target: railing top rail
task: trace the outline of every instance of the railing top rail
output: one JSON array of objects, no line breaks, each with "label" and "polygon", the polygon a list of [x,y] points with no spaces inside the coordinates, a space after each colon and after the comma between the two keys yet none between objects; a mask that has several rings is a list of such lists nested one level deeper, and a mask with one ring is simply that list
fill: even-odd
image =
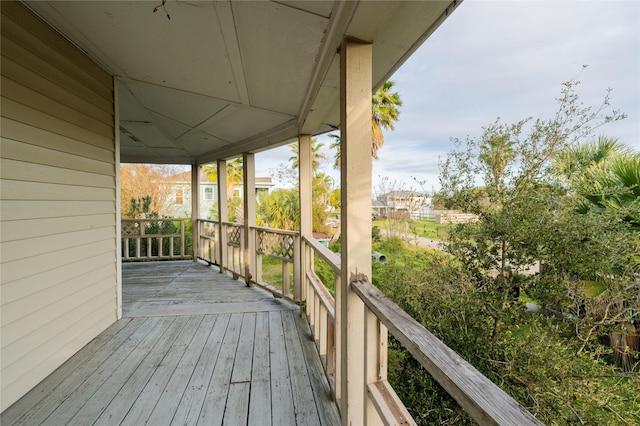
[{"label": "railing top rail", "polygon": [[333,297],[322,283],[314,273],[310,271],[311,272],[307,272],[307,277],[311,286],[313,287],[320,301],[327,311],[329,317],[333,320],[335,320],[335,301]]},{"label": "railing top rail", "polygon": [[535,417],[516,401],[441,341],[384,295],[377,288],[367,281],[355,280],[351,282],[351,287],[367,306],[398,340],[465,410],[478,424],[505,425],[543,425]]},{"label": "railing top rail", "polygon": [[292,235],[296,236],[300,234],[298,231],[284,230],[273,228],[263,227],[253,226],[250,228],[259,231],[267,232],[286,235]]},{"label": "railing top rail", "polygon": [[303,237],[304,241],[313,248],[316,253],[333,269],[335,273],[340,273],[341,269],[341,259],[339,255],[333,252],[323,245],[316,239],[311,237]]},{"label": "railing top rail", "polygon": [[222,224],[229,226],[239,227],[243,227],[243,224],[234,222],[224,221],[223,220]]},{"label": "railing top rail", "polygon": [[210,219],[202,219],[200,218],[196,220],[200,221],[198,222],[211,223],[215,224],[219,223],[219,221]]},{"label": "railing top rail", "polygon": [[147,222],[157,222],[168,221],[172,222],[179,221],[189,221],[192,219],[190,218],[121,218],[121,221],[126,222],[138,222],[142,221]]}]

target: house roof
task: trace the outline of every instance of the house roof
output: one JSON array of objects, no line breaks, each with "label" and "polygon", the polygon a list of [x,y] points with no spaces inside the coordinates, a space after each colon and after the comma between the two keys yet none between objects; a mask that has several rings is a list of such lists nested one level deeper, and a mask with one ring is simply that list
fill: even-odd
[{"label": "house roof", "polygon": [[372,89],[382,84],[400,66],[458,5],[460,1],[221,1],[209,2],[176,0],[154,1],[52,1],[24,2],[27,6],[116,77],[122,163],[200,164],[233,157],[243,152],[256,152],[287,143],[300,134],[319,134],[339,127],[339,47],[345,37],[372,43],[373,61]]}]

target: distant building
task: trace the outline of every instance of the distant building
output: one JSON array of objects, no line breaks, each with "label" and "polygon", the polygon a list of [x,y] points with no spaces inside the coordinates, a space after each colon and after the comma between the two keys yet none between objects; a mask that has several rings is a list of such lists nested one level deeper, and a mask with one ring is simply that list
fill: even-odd
[{"label": "distant building", "polygon": [[[188,171],[167,177],[164,184],[170,187],[166,210],[173,217],[191,217],[191,172]],[[199,218],[206,219],[211,219],[216,217],[215,210],[218,200],[217,182],[209,180],[208,174],[205,171],[201,172],[199,189],[200,193],[200,205]],[[256,195],[262,192],[269,192],[275,185],[272,181],[271,177],[255,177]],[[241,197],[243,190],[243,183],[237,183],[233,189],[233,197]]]},{"label": "distant building", "polygon": [[428,217],[431,209],[431,197],[427,194],[414,191],[391,191],[384,194],[378,195],[372,203],[372,211],[374,214],[378,213],[381,217],[385,217],[395,213],[405,213],[413,218]]}]

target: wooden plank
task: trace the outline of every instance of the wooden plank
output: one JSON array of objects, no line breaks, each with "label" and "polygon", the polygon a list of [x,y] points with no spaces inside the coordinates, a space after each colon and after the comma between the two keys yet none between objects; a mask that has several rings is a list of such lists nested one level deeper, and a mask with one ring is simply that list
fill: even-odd
[{"label": "wooden plank", "polygon": [[83,375],[88,376],[88,372],[93,370],[97,364],[101,363],[100,354],[104,355],[108,353],[102,349],[109,345],[116,346],[128,338],[143,321],[142,319],[132,319],[128,318],[117,321],[94,339],[46,378],[31,391],[2,413],[0,417],[0,424],[38,424],[49,414],[43,410],[44,406],[52,410],[58,405],[54,400],[56,395],[69,393],[76,380],[83,380]]},{"label": "wooden plank", "polygon": [[[122,424],[133,425],[138,425],[145,424],[157,403],[160,399],[172,376],[183,357],[188,357],[188,352],[195,348],[197,353],[201,352],[197,348],[201,343],[194,340],[202,337],[201,342],[206,341],[206,335],[201,334],[203,330],[210,331],[211,327],[215,321],[215,317],[209,316],[207,322],[203,324],[204,316],[191,316],[187,318],[187,322],[175,341],[167,352],[165,357],[154,370],[152,375],[138,396],[132,402],[133,404],[128,411],[122,413]],[[200,336],[197,331],[201,332]]]},{"label": "wooden plank", "polygon": [[[243,330],[247,333],[256,326],[251,326],[251,318],[244,319],[245,315],[241,313],[237,313],[232,315],[226,332],[210,380],[206,382],[208,387],[202,405],[202,409],[199,416],[199,423],[206,425],[211,424],[221,424],[225,410],[229,388],[234,367],[234,362],[239,346],[240,337]],[[247,405],[244,408],[246,417]]]},{"label": "wooden plank", "polygon": [[269,312],[269,328],[271,355],[271,370],[272,424],[276,425],[295,424],[295,414],[288,361],[286,351],[282,350],[286,345],[281,313],[279,312]]},{"label": "wooden plank", "polygon": [[[72,170],[110,177],[115,177],[115,164],[111,161],[96,160],[78,155],[59,151],[55,146],[51,149],[27,142],[16,141],[5,137],[3,143],[2,157],[6,159],[10,159],[28,164],[40,164],[62,169]],[[79,141],[75,141],[72,145],[76,146],[80,149],[84,144]],[[29,180],[23,177],[19,180]]]},{"label": "wooden plank", "polygon": [[[72,158],[76,160],[71,162],[74,167],[66,167],[97,173],[91,165],[95,166],[101,163],[115,164],[115,145],[107,147],[99,147],[86,143],[82,140],[75,139],[8,118],[0,117],[0,126],[2,127],[3,141],[3,151],[2,156],[8,158],[4,149],[4,144],[8,141],[20,142],[35,147],[43,148],[48,151],[40,151],[40,153],[47,153],[46,157],[56,154],[61,153],[71,154],[71,157],[58,155],[60,159]],[[76,157],[84,158],[96,161],[98,163],[89,163],[83,168],[78,167],[78,160]],[[41,155],[31,159],[32,162],[38,162],[51,161]],[[18,159],[28,160],[29,157],[28,152],[20,154],[23,156]],[[37,153],[37,150],[30,153]]]},{"label": "wooden plank", "polygon": [[26,412],[16,421],[15,425],[29,425],[40,424],[71,395],[94,374],[96,370],[114,354],[113,348],[119,348],[124,343],[130,340],[133,335],[140,332],[141,327],[148,327],[151,323],[143,319],[133,319],[124,321],[125,327],[111,339],[107,339],[104,345],[89,348],[86,361],[82,362],[86,354],[81,350],[66,362],[58,374],[58,370],[43,383],[51,381],[54,385],[59,382],[54,388],[54,392],[44,393],[48,386],[41,389],[39,384],[34,390],[35,392],[44,394],[40,401]]},{"label": "wooden plank", "polygon": [[331,389],[327,380],[324,369],[318,354],[317,349],[312,339],[308,323],[303,318],[296,316],[296,322],[302,349],[307,363],[311,386],[314,395],[315,403],[318,409],[320,424],[330,426],[340,424],[340,419],[336,403],[333,399]]},{"label": "wooden plank", "polygon": [[169,423],[173,418],[176,412],[182,403],[182,399],[192,389],[188,389],[188,385],[200,357],[205,355],[203,352],[206,345],[215,340],[219,335],[220,329],[225,330],[230,318],[230,315],[207,315],[203,320],[185,352],[164,389],[160,398],[148,417],[146,424],[152,425]]},{"label": "wooden plank", "polygon": [[310,382],[306,361],[301,348],[301,340],[296,327],[295,316],[292,312],[282,312],[282,321],[286,346],[286,355],[289,362],[289,372],[291,379],[291,385],[297,425],[317,425],[319,422],[318,412]]},{"label": "wooden plank", "polygon": [[[220,352],[227,329],[240,326],[240,322],[232,317],[225,321],[216,321],[197,363],[192,370],[192,374],[186,387],[190,392],[185,392],[173,417],[173,422],[179,424],[195,424],[200,414],[211,376]],[[158,424],[164,420],[154,417],[155,410],[148,422],[151,424]]]},{"label": "wooden plank", "polygon": [[[223,425],[247,425],[248,413],[247,409],[249,405],[250,386],[250,382],[238,382],[229,384],[228,398],[224,412]],[[208,425],[215,423],[208,423],[205,419],[201,424]],[[259,424],[264,425],[264,420]]]},{"label": "wooden plank", "polygon": [[79,412],[81,417],[85,415],[87,404],[95,393],[100,390],[104,391],[115,384],[115,378],[120,379],[131,374],[131,370],[137,366],[140,349],[155,343],[166,327],[170,319],[161,319],[149,318],[126,343],[118,347],[108,359],[74,392],[65,399],[51,414],[45,421],[49,424],[74,424],[72,420]]},{"label": "wooden plank", "polygon": [[242,325],[236,353],[233,362],[233,370],[231,380],[232,383],[245,382],[249,382],[251,379],[254,344],[256,323],[256,312],[244,313],[242,321]]},{"label": "wooden plank", "polygon": [[465,410],[478,424],[521,425],[537,425],[541,424],[534,416],[471,365],[385,296],[369,282],[357,281],[350,284],[353,290],[398,340]]},{"label": "wooden plank", "polygon": [[[175,317],[162,335],[137,368],[95,421],[95,413],[98,413],[101,405],[95,403],[93,411],[87,410],[86,416],[82,421],[93,422],[93,426],[100,425],[107,426],[121,423],[123,419],[141,393],[143,389],[160,364],[163,363],[166,356],[169,350],[182,332],[189,318],[187,317]],[[104,401],[104,395],[100,395],[99,400]],[[79,421],[78,414],[73,421]],[[104,405],[106,403],[102,402],[100,404]]]},{"label": "wooden plank", "polygon": [[389,383],[385,380],[367,384],[367,390],[379,416],[386,425],[416,425],[416,423]]},{"label": "wooden plank", "polygon": [[250,393],[249,406],[249,415],[247,424],[254,425],[256,424],[271,425],[271,396],[270,369],[271,363],[269,342],[270,338],[269,331],[269,314],[266,312],[260,312],[256,314],[256,323],[252,365],[253,363]]}]

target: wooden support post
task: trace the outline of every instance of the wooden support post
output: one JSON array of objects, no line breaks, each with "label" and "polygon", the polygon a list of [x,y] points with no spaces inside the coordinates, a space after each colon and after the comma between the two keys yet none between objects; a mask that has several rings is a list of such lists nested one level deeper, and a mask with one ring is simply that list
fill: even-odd
[{"label": "wooden support post", "polygon": [[[200,166],[194,163],[191,167],[191,194],[192,212],[191,216],[192,224],[192,239],[193,261],[198,262],[198,248],[200,243],[198,222],[199,216],[199,208],[200,202],[199,198],[200,178]],[[184,246],[184,238],[183,240],[183,248]]]},{"label": "wooden support post", "polygon": [[244,225],[244,255],[243,255],[245,282],[249,285],[252,279],[256,279],[256,257],[254,228],[256,225],[256,202],[255,179],[255,161],[254,154],[250,153],[243,153],[243,181]]},{"label": "wooden support post", "polygon": [[367,399],[366,383],[368,379],[367,366],[363,367],[366,362],[365,335],[365,312],[363,303],[350,287],[353,276],[360,275],[371,276],[371,218],[372,166],[371,145],[372,71],[372,45],[345,39],[340,50],[341,156],[341,201],[342,205],[341,236],[341,266],[340,305],[335,307],[339,310],[340,332],[341,383],[340,396],[342,425],[366,425]]},{"label": "wooden support post", "polygon": [[[312,146],[310,135],[299,135],[298,140],[298,145],[299,156],[298,160],[299,170],[299,199],[300,235],[302,238],[307,237],[312,237],[312,220],[313,216],[312,211]],[[299,259],[300,264],[298,268],[294,268],[294,300],[306,300],[306,295],[302,294],[304,287],[301,282],[306,279],[306,271],[304,265],[313,267],[313,252],[310,250],[300,250]]]},{"label": "wooden support post", "polygon": [[220,273],[225,273],[228,261],[227,235],[225,226],[223,223],[228,221],[227,192],[227,183],[226,160],[217,160],[217,178],[218,200],[218,225],[219,263]]}]

